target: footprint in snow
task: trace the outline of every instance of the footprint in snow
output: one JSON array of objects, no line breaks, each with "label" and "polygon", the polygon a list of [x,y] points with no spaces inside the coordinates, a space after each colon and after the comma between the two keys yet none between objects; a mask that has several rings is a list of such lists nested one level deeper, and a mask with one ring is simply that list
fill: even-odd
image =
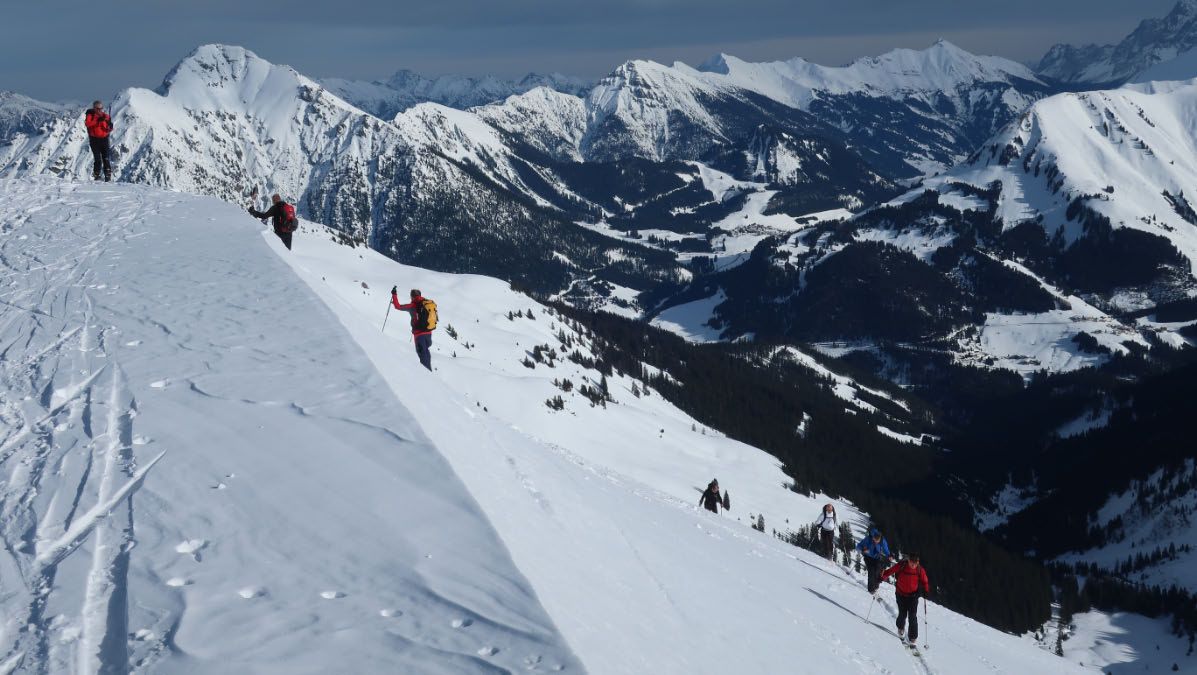
[{"label": "footprint in snow", "polygon": [[227,485],[223,482],[219,482],[215,485],[211,486],[211,489],[216,490],[223,490],[227,489]]},{"label": "footprint in snow", "polygon": [[264,596],[266,592],[264,588],[259,586],[249,586],[238,591],[239,596],[244,599],[252,599]]},{"label": "footprint in snow", "polygon": [[130,347],[136,347],[142,345],[142,340],[133,340],[125,343],[125,346]]},{"label": "footprint in snow", "polygon": [[138,435],[133,437],[132,441],[133,445],[139,446],[146,445],[151,442],[151,438],[142,435]]},{"label": "footprint in snow", "polygon": [[207,546],[207,541],[203,539],[191,539],[183,542],[177,545],[175,551],[181,554],[190,555],[197,562],[201,561],[200,551]]},{"label": "footprint in snow", "polygon": [[384,618],[396,618],[401,616],[404,614],[401,610],[390,608],[384,608],[379,611],[379,615]]},{"label": "footprint in snow", "polygon": [[164,582],[167,586],[176,588],[188,586],[194,583],[190,580],[182,577],[173,577]]},{"label": "footprint in snow", "polygon": [[493,656],[499,652],[499,648],[492,646],[484,646],[477,650],[477,654],[484,657],[488,657]]},{"label": "footprint in snow", "polygon": [[343,598],[345,597],[345,593],[338,591],[328,590],[320,593],[320,596],[325,599],[330,600]]},{"label": "footprint in snow", "polygon": [[164,379],[156,381],[149,383],[150,388],[163,389],[169,384],[169,380]]},{"label": "footprint in snow", "polygon": [[451,622],[451,626],[458,629],[468,627],[473,624],[473,619],[456,619]]},{"label": "footprint in snow", "polygon": [[134,633],[130,633],[129,637],[131,641],[149,641],[155,639],[156,635],[151,629],[140,629]]}]

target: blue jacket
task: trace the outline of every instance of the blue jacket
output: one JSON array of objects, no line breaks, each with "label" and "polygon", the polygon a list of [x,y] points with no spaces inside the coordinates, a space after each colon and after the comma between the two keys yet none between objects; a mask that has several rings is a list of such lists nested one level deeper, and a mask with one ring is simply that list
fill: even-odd
[{"label": "blue jacket", "polygon": [[890,555],[890,550],[884,536],[879,543],[874,543],[870,536],[867,536],[859,542],[856,548],[866,556],[877,559],[887,559]]}]

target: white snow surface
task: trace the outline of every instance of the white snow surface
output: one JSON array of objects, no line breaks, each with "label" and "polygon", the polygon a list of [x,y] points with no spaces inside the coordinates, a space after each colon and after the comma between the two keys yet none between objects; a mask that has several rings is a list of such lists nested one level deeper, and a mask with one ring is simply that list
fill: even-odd
[{"label": "white snow surface", "polygon": [[[1196,202],[1197,157],[1197,80],[1182,82],[1157,82],[1125,86],[1116,90],[1061,94],[1038,101],[1020,118],[988,142],[971,162],[962,165],[945,175],[929,179],[913,193],[932,188],[951,193],[950,183],[964,182],[983,189],[996,180],[1001,186],[997,215],[1007,229],[1041,216],[1049,236],[1059,233],[1068,244],[1085,234],[1078,221],[1066,218],[1067,205],[1075,198],[1087,195],[1086,205],[1109,218],[1113,227],[1136,229],[1168,239],[1190,262],[1191,271],[1197,267],[1197,226],[1185,219],[1165,196],[1165,192],[1184,200],[1191,209]],[[1059,190],[1052,190],[1049,168],[1058,169]],[[1000,157],[1007,146],[1014,157],[1003,165]]]},{"label": "white snow surface", "polygon": [[444,672],[522,670],[528,658],[577,672],[581,667],[475,498],[328,308],[298,282],[244,213],[223,202],[131,186],[89,186],[45,179],[0,182],[4,287],[0,339],[6,345],[0,383],[3,439],[0,443],[0,530],[5,546],[0,559],[0,662],[14,656],[20,673],[209,672],[213,673]]},{"label": "white snow surface", "polygon": [[1163,618],[1154,619],[1135,614],[1122,612],[1108,613],[1095,610],[1074,615],[1069,637],[1062,642],[1063,660],[1111,675],[1127,675],[1131,673],[1187,673],[1197,671],[1197,658],[1188,653],[1188,641],[1172,635],[1168,620]]},{"label": "white snow surface", "polygon": [[[1,261],[7,267],[0,324],[5,353],[0,391],[2,510],[0,665],[17,672],[487,672],[702,673],[1085,672],[1029,644],[931,605],[930,649],[916,659],[893,636],[890,590],[865,626],[869,598],[859,578],[744,525],[750,513],[779,529],[811,521],[826,498],[791,493],[775,458],[697,426],[657,394],[635,397],[625,375],[608,379],[614,401],[597,408],[572,395],[559,413],[544,405],[556,377],[591,382],[596,374],[564,359],[529,370],[520,363],[535,344],[550,344],[561,329],[580,339],[546,309],[494,279],[434,273],[400,265],[372,251],[338,245],[324,228],[304,223],[291,253],[238,208],[209,199],[125,185],[92,186],[42,179],[0,182]],[[390,285],[421,288],[441,306],[432,374],[418,367],[401,314],[380,331]],[[698,490],[715,475],[732,494],[732,511],[717,515],[697,509]],[[839,502],[840,515],[860,530],[865,516]],[[535,314],[508,321],[512,308]]]},{"label": "white snow surface", "polygon": [[722,337],[723,329],[710,326],[710,322],[715,318],[715,309],[727,299],[724,292],[720,291],[709,297],[673,306],[661,312],[650,321],[651,325],[674,333],[692,342],[718,342]]}]

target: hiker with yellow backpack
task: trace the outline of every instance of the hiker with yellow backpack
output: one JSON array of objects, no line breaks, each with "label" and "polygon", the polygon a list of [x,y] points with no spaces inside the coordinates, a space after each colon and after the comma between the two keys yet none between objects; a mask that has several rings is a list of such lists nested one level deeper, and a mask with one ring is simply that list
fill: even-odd
[{"label": "hiker with yellow backpack", "polygon": [[430,299],[423,297],[420,289],[411,289],[410,294],[411,303],[401,304],[397,294],[397,287],[392,287],[391,302],[396,309],[409,312],[411,316],[411,329],[417,354],[421,364],[431,372],[431,356],[432,334],[437,324],[437,310],[436,303]]}]

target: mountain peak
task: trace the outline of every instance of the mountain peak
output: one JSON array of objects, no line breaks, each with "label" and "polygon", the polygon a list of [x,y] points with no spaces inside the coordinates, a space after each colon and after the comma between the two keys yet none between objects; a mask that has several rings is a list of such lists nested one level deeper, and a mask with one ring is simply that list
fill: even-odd
[{"label": "mountain peak", "polygon": [[181,60],[167,75],[158,91],[163,95],[189,83],[200,83],[211,87],[242,79],[254,68],[272,68],[271,64],[244,47],[211,43],[199,46]]},{"label": "mountain peak", "polygon": [[730,73],[732,63],[742,63],[741,60],[726,53],[720,52],[710,57],[698,65],[697,70],[705,72],[717,73],[726,75]]},{"label": "mountain peak", "polygon": [[156,92],[177,101],[186,108],[205,110],[236,110],[261,106],[265,111],[275,102],[290,95],[303,85],[316,85],[290,67],[273,64],[244,47],[218,44],[206,44],[198,47],[172,69]]}]

